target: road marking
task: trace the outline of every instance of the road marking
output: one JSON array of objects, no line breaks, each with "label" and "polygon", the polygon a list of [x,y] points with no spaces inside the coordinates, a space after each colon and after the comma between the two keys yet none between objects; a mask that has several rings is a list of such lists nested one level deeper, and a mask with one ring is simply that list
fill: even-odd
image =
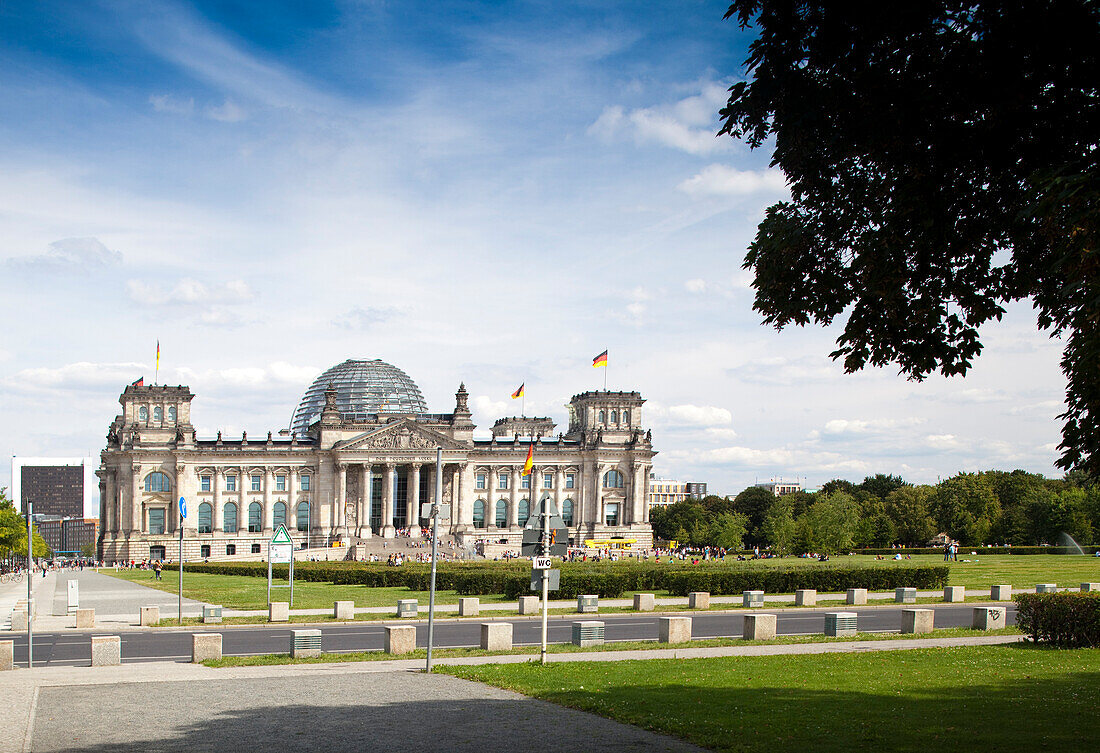
[{"label": "road marking", "polygon": [[31,745],[39,696],[39,687],[35,686],[32,693],[31,706],[30,706],[28,723],[22,749],[23,753],[29,753],[31,750]]}]

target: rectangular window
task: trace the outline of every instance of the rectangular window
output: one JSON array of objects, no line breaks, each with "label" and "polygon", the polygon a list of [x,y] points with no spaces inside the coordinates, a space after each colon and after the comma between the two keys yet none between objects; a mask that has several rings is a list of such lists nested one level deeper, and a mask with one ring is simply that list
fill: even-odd
[{"label": "rectangular window", "polygon": [[211,549],[210,545],[200,545],[200,556],[205,559],[209,558],[211,553]]},{"label": "rectangular window", "polygon": [[236,555],[236,548],[234,544],[226,544],[226,555]]},{"label": "rectangular window", "polygon": [[486,473],[477,473],[475,476],[475,488],[480,489],[486,489]]},{"label": "rectangular window", "polygon": [[226,485],[226,491],[233,492],[237,491],[237,477],[234,475],[227,475],[225,479]]},{"label": "rectangular window", "polygon": [[211,491],[211,476],[202,476],[200,479],[200,488],[202,492],[207,492]]},{"label": "rectangular window", "polygon": [[310,475],[301,475],[301,491],[310,491]]},{"label": "rectangular window", "polygon": [[261,554],[261,545],[257,543],[251,545],[251,554]]},{"label": "rectangular window", "polygon": [[567,473],[565,476],[565,489],[571,489],[575,488],[575,473]]},{"label": "rectangular window", "polygon": [[543,489],[553,489],[553,473],[548,472],[543,474]]},{"label": "rectangular window", "polygon": [[531,486],[531,479],[530,475],[522,475],[521,478],[521,488],[525,489],[529,489]]},{"label": "rectangular window", "polygon": [[609,526],[617,526],[619,523],[619,505],[616,503],[607,503],[605,507],[605,523]]},{"label": "rectangular window", "polygon": [[262,476],[258,475],[251,475],[251,491],[262,491]]},{"label": "rectangular window", "polygon": [[286,475],[276,475],[275,480],[275,487],[276,491],[286,491]]},{"label": "rectangular window", "polygon": [[165,534],[165,508],[153,508],[148,511],[149,534]]},{"label": "rectangular window", "polygon": [[498,473],[498,489],[508,489],[509,483],[509,473]]}]

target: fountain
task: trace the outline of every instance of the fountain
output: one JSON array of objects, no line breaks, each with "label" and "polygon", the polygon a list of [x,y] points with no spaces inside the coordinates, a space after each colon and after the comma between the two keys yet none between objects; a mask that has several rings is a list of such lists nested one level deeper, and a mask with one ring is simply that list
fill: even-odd
[{"label": "fountain", "polygon": [[1077,544],[1077,543],[1068,533],[1062,532],[1059,539],[1064,547],[1075,549],[1077,554],[1084,555],[1085,553],[1081,546]]}]

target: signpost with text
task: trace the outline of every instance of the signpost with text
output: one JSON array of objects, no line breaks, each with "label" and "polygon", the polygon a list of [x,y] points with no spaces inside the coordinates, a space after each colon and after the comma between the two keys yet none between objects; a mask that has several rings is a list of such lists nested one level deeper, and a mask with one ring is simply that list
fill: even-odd
[{"label": "signpost with text", "polygon": [[[294,567],[293,544],[288,531],[284,525],[280,525],[269,542],[268,551],[268,604],[271,604],[271,588],[290,587],[289,605],[293,606]],[[273,563],[284,563],[289,564],[289,584],[272,584],[272,567]]]}]

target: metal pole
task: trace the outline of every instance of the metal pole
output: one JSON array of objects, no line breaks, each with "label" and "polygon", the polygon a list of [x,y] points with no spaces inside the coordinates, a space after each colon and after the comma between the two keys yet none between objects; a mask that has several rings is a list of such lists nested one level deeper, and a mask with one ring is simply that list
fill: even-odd
[{"label": "metal pole", "polygon": [[434,613],[436,582],[438,527],[438,521],[442,499],[442,447],[437,447],[434,502],[431,509],[432,519],[432,538],[429,601],[429,612],[426,672],[432,672],[432,653],[434,638]]},{"label": "metal pole", "polygon": [[34,615],[34,608],[32,598],[32,582],[33,578],[32,565],[32,501],[28,499],[26,508],[27,524],[27,536],[28,540],[26,573],[27,579],[27,601],[28,617],[27,630],[28,652],[28,669],[33,667],[33,632],[32,627]]},{"label": "metal pole", "polygon": [[178,596],[178,624],[182,625],[182,596],[183,574],[183,519],[181,515],[179,523],[179,551]]},{"label": "metal pole", "polygon": [[[542,599],[541,652],[540,656],[542,665],[547,662],[548,605],[549,570],[542,570]],[[543,534],[542,539],[544,556],[549,556],[550,546],[550,517],[548,507],[548,494],[542,501],[543,523]]]}]

